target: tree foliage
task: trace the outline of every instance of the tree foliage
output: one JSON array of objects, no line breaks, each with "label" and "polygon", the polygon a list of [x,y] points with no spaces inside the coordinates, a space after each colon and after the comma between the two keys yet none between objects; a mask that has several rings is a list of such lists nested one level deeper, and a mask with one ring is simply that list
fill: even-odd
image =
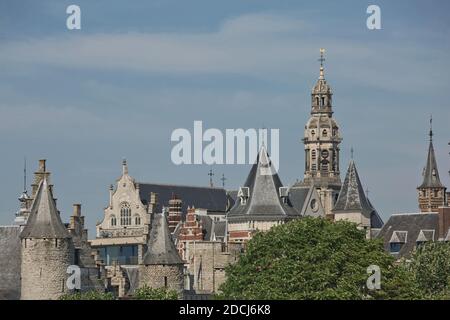
[{"label": "tree foliage", "polygon": [[411,262],[404,262],[404,263],[412,274],[415,282],[416,282],[422,293],[424,298],[431,299],[450,299],[450,243],[442,242],[430,242],[428,243],[421,244],[411,257]]},{"label": "tree foliage", "polygon": [[79,292],[69,293],[64,295],[60,297],[60,300],[114,300],[115,298],[113,294],[109,292],[107,293],[92,290],[92,291],[83,292]]},{"label": "tree foliage", "polygon": [[175,290],[171,290],[164,288],[153,288],[149,287],[145,284],[144,286],[138,289],[137,288],[133,297],[138,300],[177,300],[178,298],[178,294]]},{"label": "tree foliage", "polygon": [[[257,233],[249,242],[245,252],[236,264],[229,266],[226,270],[227,280],[221,287],[222,293],[217,297],[229,299],[413,299],[420,298],[420,293],[409,270],[402,265],[395,264],[392,256],[384,251],[381,240],[367,240],[364,231],[357,229],[355,224],[343,221],[335,222],[319,218],[304,218],[271,228],[268,232]],[[371,265],[378,265],[381,270],[381,290],[370,290],[365,286],[369,275],[366,269]]]}]

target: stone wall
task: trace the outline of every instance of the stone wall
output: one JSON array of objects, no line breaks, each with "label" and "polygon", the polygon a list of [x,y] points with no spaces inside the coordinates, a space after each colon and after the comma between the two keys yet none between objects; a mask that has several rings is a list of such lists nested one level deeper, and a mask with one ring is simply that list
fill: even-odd
[{"label": "stone wall", "polygon": [[239,257],[242,247],[238,244],[228,244],[228,246],[221,242],[215,241],[201,241],[199,242],[190,242],[186,244],[186,252],[188,259],[187,276],[188,280],[187,287],[188,290],[193,290],[197,293],[204,293],[209,294],[218,292],[221,284],[225,281],[225,267],[236,262]]},{"label": "stone wall", "polygon": [[139,287],[146,285],[153,288],[166,288],[177,291],[181,296],[184,287],[183,264],[177,265],[141,265],[139,272]]},{"label": "stone wall", "polygon": [[21,230],[19,226],[0,226],[0,300],[15,300],[20,299],[20,279],[21,257],[21,248],[19,235]]},{"label": "stone wall", "polygon": [[21,299],[26,300],[32,300],[36,299],[43,300],[56,300],[63,294],[67,293],[66,281],[68,276],[67,271],[67,267],[73,263],[73,244],[71,239],[22,239],[21,245],[22,251],[22,270]]}]

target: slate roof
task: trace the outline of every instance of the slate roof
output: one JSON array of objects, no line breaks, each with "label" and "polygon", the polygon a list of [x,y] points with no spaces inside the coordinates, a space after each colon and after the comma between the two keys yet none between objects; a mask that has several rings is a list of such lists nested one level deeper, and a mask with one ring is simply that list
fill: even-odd
[{"label": "slate roof", "polygon": [[143,265],[166,265],[183,264],[178,252],[173,241],[168,227],[167,218],[164,213],[157,213],[153,216],[149,238],[147,245],[148,249],[143,258]]},{"label": "slate roof", "polygon": [[151,191],[158,194],[158,204],[155,212],[162,212],[162,206],[168,206],[170,198],[172,200],[172,193],[182,200],[182,212],[187,212],[187,207],[189,206],[197,208],[206,209],[209,211],[225,212],[227,208],[228,198],[225,189],[221,188],[192,186],[174,185],[143,183],[139,183],[140,189],[140,197],[144,204],[148,204]]},{"label": "slate roof", "polygon": [[19,236],[21,230],[19,226],[0,226],[0,300],[16,300],[20,299],[20,290],[21,282],[20,284],[21,256],[21,244]]},{"label": "slate roof", "polygon": [[[423,177],[423,181],[419,188],[442,188],[444,187],[440,181],[437,164],[433,144],[431,138],[430,139],[429,147],[428,151],[426,167],[424,168]],[[433,135],[430,133],[430,137]]]},{"label": "slate roof", "polygon": [[250,218],[254,220],[266,220],[290,218],[299,216],[296,210],[288,204],[283,202],[279,194],[279,190],[283,185],[277,173],[275,172],[268,154],[264,146],[263,146],[258,154],[255,164],[252,167],[244,185],[249,191],[248,198],[245,204],[238,199],[227,215],[228,221],[247,220]]},{"label": "slate roof", "polygon": [[371,227],[376,228],[380,228],[383,224],[383,222],[375,209],[366,196],[357,171],[355,162],[351,159],[344,182],[339,193],[339,195],[335,205],[332,211],[336,214],[352,212],[360,212],[371,221]]},{"label": "slate roof", "polygon": [[434,236],[434,241],[437,241],[436,236],[438,233],[438,213],[410,213],[408,214],[393,214],[384,225],[380,231],[377,237],[383,239],[385,250],[389,252],[391,243],[395,243],[397,238],[401,244],[402,243],[401,249],[396,255],[398,258],[403,257],[408,257],[412,252],[416,246],[418,241],[420,242],[424,240],[424,237],[431,239],[433,232]]},{"label": "slate roof", "polygon": [[45,238],[58,239],[71,238],[71,236],[62,222],[46,178],[44,178],[40,183],[35,197],[27,223],[20,236],[22,238]]}]

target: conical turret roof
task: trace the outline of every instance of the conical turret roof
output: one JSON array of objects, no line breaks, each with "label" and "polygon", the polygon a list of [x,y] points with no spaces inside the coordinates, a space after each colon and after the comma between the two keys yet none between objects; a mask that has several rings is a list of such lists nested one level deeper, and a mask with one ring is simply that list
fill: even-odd
[{"label": "conical turret roof", "polygon": [[262,146],[255,162],[252,167],[243,188],[248,188],[248,194],[243,195],[247,198],[244,203],[238,199],[228,215],[228,219],[232,220],[235,219],[252,217],[258,219],[277,219],[285,217],[298,215],[295,209],[287,203],[283,202],[280,193],[280,189],[283,185],[278,175],[273,167],[269,156],[265,147]]},{"label": "conical turret roof", "polygon": [[366,196],[357,171],[354,160],[351,160],[348,168],[344,182],[333,210],[333,213],[359,212],[367,218],[371,220],[372,227],[379,227],[382,222],[378,214]]},{"label": "conical turret roof", "polygon": [[151,227],[148,243],[147,242],[148,249],[144,256],[143,261],[143,265],[166,265],[183,264],[182,258],[181,259],[173,241],[168,227],[167,218],[164,213],[159,213],[154,215]]},{"label": "conical turret roof", "polygon": [[[444,187],[440,181],[437,164],[434,149],[432,140],[430,139],[429,147],[428,151],[426,167],[424,168],[423,175],[423,181],[419,188],[440,188]],[[430,132],[430,136],[432,135]]]},{"label": "conical turret roof", "polygon": [[62,222],[51,191],[46,178],[44,178],[40,183],[35,197],[27,223],[21,234],[21,238],[46,238],[55,239],[72,238]]}]

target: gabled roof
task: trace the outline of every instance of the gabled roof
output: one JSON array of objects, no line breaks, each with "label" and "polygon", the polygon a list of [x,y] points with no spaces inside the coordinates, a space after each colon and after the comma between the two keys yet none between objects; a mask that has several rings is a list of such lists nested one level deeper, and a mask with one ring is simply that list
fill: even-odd
[{"label": "gabled roof", "polygon": [[[397,237],[399,241],[396,243],[403,243],[403,244],[396,257],[408,257],[417,245],[418,240],[420,242],[425,239],[421,235],[422,233],[429,242],[437,239],[428,238],[432,230],[434,234],[438,234],[439,218],[438,213],[430,213],[392,214],[382,228],[377,237],[383,239],[384,245],[386,251],[390,251],[390,245]],[[407,231],[407,235],[404,239],[402,235]]]},{"label": "gabled roof", "polygon": [[239,198],[233,207],[229,212],[227,216],[229,220],[252,219],[264,220],[281,219],[285,218],[299,216],[295,209],[287,203],[284,203],[279,194],[280,190],[283,186],[279,177],[272,165],[271,161],[264,145],[258,154],[255,164],[252,167],[242,190],[244,190],[243,195],[247,198],[245,202],[241,202]]},{"label": "gabled roof", "polygon": [[346,176],[335,205],[332,211],[336,214],[351,212],[360,212],[371,221],[371,227],[376,228],[380,228],[383,224],[382,220],[366,196],[357,171],[356,166],[353,160],[351,160],[347,171]]},{"label": "gabled roof", "polygon": [[149,238],[147,245],[148,249],[144,256],[143,261],[143,265],[166,265],[183,264],[178,252],[173,241],[168,227],[167,218],[164,213],[158,213],[153,216]]},{"label": "gabled roof", "polygon": [[320,200],[320,197],[316,189],[312,183],[310,186],[296,184],[289,188],[289,202],[297,211],[297,212],[303,216],[312,216],[317,217],[326,215]]},{"label": "gabled roof", "polygon": [[31,210],[27,223],[20,236],[22,238],[47,238],[56,239],[71,238],[71,236],[62,222],[46,178],[45,178],[40,182]]},{"label": "gabled roof", "polygon": [[155,212],[162,212],[162,206],[168,206],[169,201],[174,194],[182,200],[182,212],[186,212],[188,206],[194,206],[197,208],[206,209],[209,211],[225,212],[227,207],[228,200],[226,190],[222,188],[206,187],[193,186],[173,185],[149,183],[139,183],[139,187],[140,197],[144,204],[149,203],[150,193],[152,192],[158,194],[158,204]]},{"label": "gabled roof", "polygon": [[[444,187],[440,181],[437,164],[433,145],[431,137],[430,140],[427,158],[427,162],[423,172],[423,181],[419,188],[442,188]],[[432,134],[430,132],[430,138]]]}]

